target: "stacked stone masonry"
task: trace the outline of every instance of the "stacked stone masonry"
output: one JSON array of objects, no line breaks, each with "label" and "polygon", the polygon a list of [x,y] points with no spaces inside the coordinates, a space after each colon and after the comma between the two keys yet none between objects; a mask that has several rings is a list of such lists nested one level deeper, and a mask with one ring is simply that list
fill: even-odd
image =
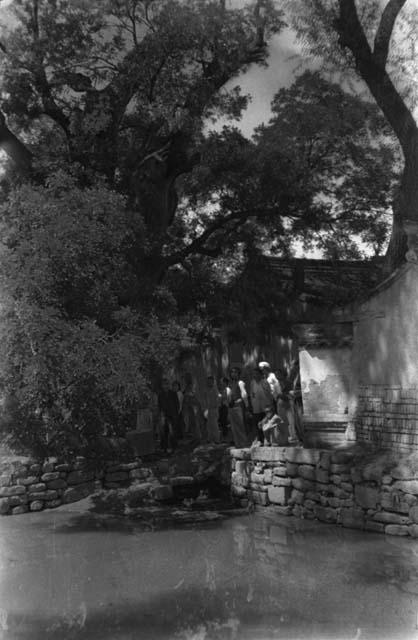
[{"label": "stacked stone masonry", "polygon": [[244,507],[248,502],[261,506],[271,506],[280,514],[321,521],[347,527],[393,535],[418,537],[418,473],[401,464],[384,473],[372,462],[357,460],[351,452],[295,448],[260,447],[253,449],[232,449],[231,454],[232,475],[231,493],[235,500]]},{"label": "stacked stone masonry", "polygon": [[394,448],[401,450],[416,450],[418,446],[418,388],[389,387],[380,385],[368,385],[359,388],[359,399],[356,416],[354,421],[357,441],[368,442],[381,447]]},{"label": "stacked stone masonry", "polygon": [[0,461],[0,515],[14,515],[57,507],[61,505],[76,502],[102,490],[120,489],[134,485],[138,490],[143,492],[144,499],[161,500],[170,500],[176,492],[175,487],[186,484],[195,485],[197,490],[207,478],[216,477],[222,483],[229,485],[229,455],[226,445],[199,447],[194,450],[190,460],[190,475],[185,475],[170,469],[169,461],[147,462],[137,458],[122,462],[112,461],[97,463],[80,456],[69,462],[53,458],[41,461],[25,457]]}]

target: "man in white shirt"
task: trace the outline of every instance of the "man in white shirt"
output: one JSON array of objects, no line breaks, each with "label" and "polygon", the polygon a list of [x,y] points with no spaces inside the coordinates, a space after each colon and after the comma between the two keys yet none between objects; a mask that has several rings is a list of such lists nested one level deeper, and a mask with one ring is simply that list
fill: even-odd
[{"label": "man in white shirt", "polygon": [[274,400],[276,402],[282,390],[279,382],[276,376],[271,369],[269,362],[260,362],[258,366],[262,373],[262,374],[267,381],[270,387],[271,392]]},{"label": "man in white shirt", "polygon": [[270,405],[273,406],[273,397],[269,383],[263,376],[260,369],[256,368],[253,373],[253,377],[250,384],[250,398],[252,414],[252,422],[253,434],[261,444],[263,442],[264,438],[262,430],[257,427],[265,415],[265,408]]}]

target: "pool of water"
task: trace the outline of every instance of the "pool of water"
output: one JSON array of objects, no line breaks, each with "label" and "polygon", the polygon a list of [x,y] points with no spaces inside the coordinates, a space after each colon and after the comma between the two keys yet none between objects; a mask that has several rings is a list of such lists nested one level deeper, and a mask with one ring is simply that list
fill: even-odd
[{"label": "pool of water", "polygon": [[174,522],[152,529],[132,520],[76,511],[74,507],[0,519],[0,639],[7,639],[92,638],[107,640],[147,639],[210,640],[322,638],[345,639],[385,638],[418,639],[418,541],[348,530],[314,522],[281,517],[269,511],[186,526]]}]

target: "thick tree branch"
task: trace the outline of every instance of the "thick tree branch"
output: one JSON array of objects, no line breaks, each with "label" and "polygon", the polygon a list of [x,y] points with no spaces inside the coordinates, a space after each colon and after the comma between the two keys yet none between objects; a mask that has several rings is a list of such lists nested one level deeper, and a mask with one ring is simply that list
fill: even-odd
[{"label": "thick tree branch", "polygon": [[12,160],[16,166],[24,175],[31,171],[32,156],[31,152],[26,147],[10,130],[7,125],[4,114],[0,111],[0,146]]},{"label": "thick tree branch", "polygon": [[374,42],[374,49],[373,53],[375,62],[383,68],[386,66],[389,50],[390,41],[395,23],[399,13],[407,0],[390,0],[384,10],[376,34]]}]

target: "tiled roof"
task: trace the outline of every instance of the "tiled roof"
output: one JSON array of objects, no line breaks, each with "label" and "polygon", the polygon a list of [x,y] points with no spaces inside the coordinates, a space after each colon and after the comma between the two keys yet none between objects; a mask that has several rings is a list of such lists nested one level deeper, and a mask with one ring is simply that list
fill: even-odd
[{"label": "tiled roof", "polygon": [[277,278],[277,282],[284,292],[294,299],[320,306],[340,306],[352,301],[364,298],[384,277],[382,272],[383,262],[382,258],[373,259],[364,261],[325,260],[290,258],[282,258],[266,257],[270,267]]}]

